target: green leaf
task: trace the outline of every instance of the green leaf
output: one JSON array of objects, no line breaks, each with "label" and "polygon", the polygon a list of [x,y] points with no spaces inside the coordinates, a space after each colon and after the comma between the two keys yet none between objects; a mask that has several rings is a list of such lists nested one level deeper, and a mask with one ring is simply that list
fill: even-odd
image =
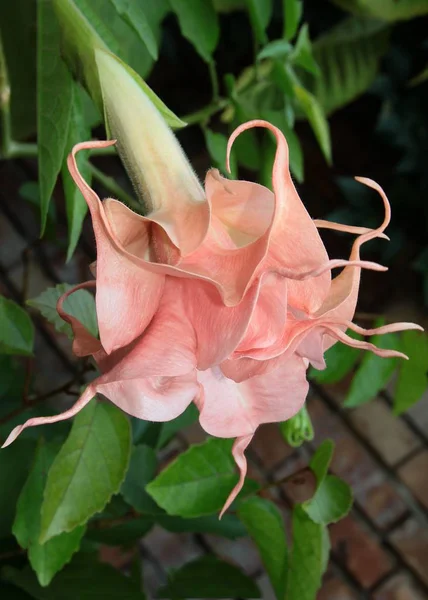
[{"label": "green leaf", "polygon": [[263,563],[268,574],[278,600],[283,600],[285,597],[285,591],[288,555],[284,524],[282,516],[278,508],[270,501],[266,499],[258,497],[252,497],[242,502],[239,507],[238,512],[239,517],[246,527],[251,537],[257,546],[261,556]]},{"label": "green leaf", "polygon": [[327,115],[348,104],[367,90],[374,80],[379,70],[380,62],[388,47],[389,29],[381,22],[351,18],[343,21],[318,38],[313,45],[313,54],[320,71],[320,75],[308,83],[309,88],[320,104]]},{"label": "green leaf", "polygon": [[99,403],[94,400],[79,413],[75,419],[69,435],[49,470],[42,508],[41,534],[40,538],[43,542],[63,532],[69,531],[87,522],[91,516],[103,509],[113,494],[117,493],[125,477],[129,461],[131,442],[131,433],[128,418],[111,403]]},{"label": "green leaf", "polygon": [[[360,365],[353,379],[348,393],[343,406],[350,408],[359,406],[369,401],[377,395],[386,385],[390,380],[397,366],[397,358],[382,358],[370,352],[365,353]],[[400,350],[400,340],[396,334],[387,334],[371,337],[370,342],[380,348],[387,349]]]},{"label": "green leaf", "polygon": [[427,65],[420,73],[414,77],[413,77],[409,83],[410,86],[416,86],[428,80],[428,67]]},{"label": "green leaf", "polygon": [[35,576],[29,567],[19,570],[8,567],[3,570],[3,578],[28,593],[37,600],[93,600],[97,597],[103,600],[145,600],[139,588],[134,582],[109,565],[96,562],[90,555],[82,553],[75,556],[70,564],[57,575],[49,587],[44,588],[39,585]]},{"label": "green leaf", "polygon": [[313,497],[302,504],[302,508],[311,519],[316,523],[320,525],[326,525],[336,522],[345,516],[349,511],[352,505],[352,492],[348,484],[337,477],[328,474],[328,470],[331,460],[334,448],[334,443],[330,440],[326,440],[317,450],[310,463],[310,467],[314,474],[317,480],[317,487]]},{"label": "green leaf", "polygon": [[[67,291],[75,287],[69,284],[63,283],[53,288],[49,288],[43,292],[37,297],[31,300],[27,301],[28,305],[39,310],[48,321],[53,324],[58,332],[66,334],[71,340],[73,336],[72,330],[69,324],[64,321],[59,315],[56,309],[56,305],[60,297]],[[82,289],[76,291],[67,298],[64,303],[64,310],[69,314],[73,316],[81,322],[91,334],[97,337],[98,333],[98,329],[95,304],[95,298],[86,290]]]},{"label": "green leaf", "polygon": [[237,477],[235,465],[231,452],[233,441],[228,439],[209,439],[203,443],[192,446],[173,461],[145,488],[155,501],[171,515],[176,515],[184,517],[196,517],[211,514],[220,510],[237,481]]},{"label": "green leaf", "polygon": [[155,444],[155,448],[159,449],[163,448],[175,435],[176,433],[198,421],[199,416],[199,412],[194,404],[192,402],[181,415],[174,419],[161,424],[159,436]]},{"label": "green leaf", "polygon": [[275,40],[265,45],[262,50],[258,53],[257,58],[259,60],[270,58],[283,58],[289,56],[293,50],[292,45],[288,41],[281,39]]},{"label": "green leaf", "polygon": [[313,130],[318,142],[327,161],[330,165],[332,160],[331,153],[331,142],[328,122],[321,106],[315,96],[314,96],[303,87],[295,83],[294,88],[295,96],[301,108],[305,114]]},{"label": "green leaf", "polygon": [[28,558],[32,567],[36,573],[40,585],[47,586],[57,572],[61,570],[70,560],[72,556],[78,549],[85,530],[84,526],[78,527],[69,533],[65,533],[53,538],[44,544],[39,544],[40,526],[40,511],[42,504],[45,485],[48,471],[56,455],[58,448],[57,444],[47,444],[41,439],[32,469],[22,490],[17,505],[17,511],[12,531],[21,547],[28,549]]},{"label": "green leaf", "polygon": [[291,59],[293,64],[298,66],[315,75],[319,75],[320,71],[318,66],[313,56],[311,42],[309,36],[309,31],[306,23],[300,30],[293,53],[292,52]]},{"label": "green leaf", "polygon": [[217,45],[220,32],[218,18],[211,0],[170,0],[171,7],[177,16],[182,34],[186,38],[190,41],[203,59],[207,62],[211,62],[212,58],[212,54]]},{"label": "green leaf", "polygon": [[34,340],[34,327],[30,318],[26,311],[13,301],[0,295],[0,354],[11,354],[28,356],[32,355]]},{"label": "green leaf", "polygon": [[[218,132],[214,132],[208,128],[204,128],[205,139],[208,151],[216,167],[220,169],[224,173],[226,170],[226,160],[228,140],[226,136]],[[231,168],[230,176],[235,179],[237,175],[237,166],[234,152],[232,151],[230,164]]]},{"label": "green leaf", "polygon": [[426,333],[415,331],[404,331],[401,338],[400,350],[409,357],[409,361],[402,361],[399,367],[399,373],[394,395],[394,414],[399,415],[407,410],[420,399],[428,386],[428,337]]},{"label": "green leaf", "polygon": [[246,0],[247,6],[249,12],[251,24],[256,38],[261,44],[265,44],[267,40],[266,30],[272,17],[273,9],[273,0]]},{"label": "green leaf", "polygon": [[285,598],[289,600],[314,600],[321,585],[322,576],[326,567],[328,552],[328,539],[325,527],[314,522],[305,512],[300,505],[296,505],[293,510],[292,519],[293,543],[290,558],[290,563],[287,581],[287,592]]},{"label": "green leaf", "polygon": [[306,441],[311,441],[314,437],[314,431],[310,417],[307,411],[306,405],[303,405],[298,413],[286,421],[280,423],[280,430],[286,442],[293,447],[299,447]]},{"label": "green leaf", "polygon": [[297,31],[301,18],[303,10],[303,4],[302,0],[283,0],[284,22],[284,35],[283,37],[287,40],[291,40],[295,35]]},{"label": "green leaf", "polygon": [[[65,156],[62,168],[62,177],[66,203],[67,217],[69,232],[69,244],[67,254],[67,262],[71,259],[79,239],[84,219],[88,209],[87,204],[82,194],[76,185],[69,172],[67,165],[67,156]],[[82,96],[78,86],[74,83],[73,87],[71,116],[67,142],[66,143],[66,154],[71,151],[74,145],[91,138],[91,131],[87,125],[82,100]],[[86,182],[91,185],[91,172],[88,161],[89,155],[88,151],[82,151],[77,154],[76,159],[79,171]]]},{"label": "green leaf", "polygon": [[246,529],[235,515],[227,514],[224,515],[220,521],[217,515],[213,515],[189,519],[184,519],[180,517],[163,514],[155,517],[157,523],[166,530],[176,533],[188,532],[195,533],[206,533],[218,535],[230,539],[235,539],[246,535]]},{"label": "green leaf", "polygon": [[[40,199],[40,192],[38,183],[31,181],[27,181],[21,185],[18,192],[20,196],[30,204],[35,210],[37,217],[39,217],[41,208]],[[55,204],[50,203],[48,211],[45,234],[45,237],[50,240],[56,239],[57,235],[56,210]]]},{"label": "green leaf", "polygon": [[156,60],[158,56],[158,51],[157,42],[154,31],[152,30],[151,25],[145,13],[145,8],[142,4],[128,0],[110,0],[121,17],[133,28],[147,48],[152,58]]},{"label": "green leaf", "polygon": [[11,95],[10,99],[11,103],[12,136],[15,141],[27,138],[35,133],[36,129],[36,27],[35,27],[37,7],[35,0],[17,0],[12,2],[0,2],[0,35],[7,67]]},{"label": "green leaf", "polygon": [[0,489],[8,491],[0,495],[0,539],[10,535],[12,524],[14,519],[17,501],[22,488],[27,478],[29,469],[31,465],[35,448],[35,443],[31,440],[25,439],[21,439],[19,443],[6,448],[0,451]]},{"label": "green leaf", "polygon": [[157,596],[161,598],[169,598],[173,599],[182,598],[224,598],[228,597],[255,598],[261,598],[261,593],[256,584],[236,566],[224,562],[213,556],[205,556],[183,566],[178,570],[170,574],[168,584],[159,590]]},{"label": "green leaf", "polygon": [[428,6],[426,0],[332,0],[339,6],[345,10],[360,16],[394,22],[400,20],[406,20],[423,15],[428,13]]},{"label": "green leaf", "polygon": [[39,177],[41,209],[41,229],[42,235],[45,229],[50,200],[63,160],[68,133],[71,111],[72,87],[72,79],[68,70],[61,57],[60,48],[60,33],[58,23],[50,0],[38,0],[37,41],[37,118]]},{"label": "green leaf", "polygon": [[154,478],[157,467],[157,462],[156,455],[153,449],[148,446],[142,445],[134,447],[131,457],[129,467],[124,481],[121,488],[121,493],[126,502],[139,512],[145,514],[155,514],[160,512],[159,508],[145,490],[145,486]]},{"label": "green leaf", "polygon": [[144,516],[120,523],[107,527],[98,527],[96,520],[90,523],[85,537],[98,543],[115,546],[132,543],[144,537],[150,531],[154,524],[153,516],[148,517]]},{"label": "green leaf", "polygon": [[[313,368],[310,369],[309,376],[314,379],[319,383],[335,383],[341,381],[354,367],[360,356],[360,349],[345,345],[346,344],[337,343],[325,353],[326,369],[320,371]],[[363,338],[350,330],[346,334],[355,339],[361,340]]]}]

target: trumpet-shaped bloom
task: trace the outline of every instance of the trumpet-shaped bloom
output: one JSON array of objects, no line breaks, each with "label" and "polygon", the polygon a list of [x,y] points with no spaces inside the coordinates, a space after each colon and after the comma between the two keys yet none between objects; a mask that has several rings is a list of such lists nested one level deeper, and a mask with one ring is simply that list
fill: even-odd
[{"label": "trumpet-shaped bloom", "polygon": [[[305,374],[309,363],[320,369],[325,368],[324,352],[337,341],[374,352],[381,356],[404,356],[396,351],[375,348],[372,344],[348,337],[347,328],[365,335],[420,328],[412,323],[400,323],[366,331],[353,323],[362,269],[386,270],[378,264],[360,259],[360,246],[374,238],[382,237],[390,219],[389,203],[381,187],[365,177],[357,180],[380,193],[386,214],[379,228],[370,229],[312,220],[300,200],[290,176],[287,144],[281,132],[266,121],[253,121],[238,128],[229,140],[228,155],[237,136],[250,127],[268,128],[276,137],[277,147],[272,176],[273,192],[253,182],[225,180],[215,169],[208,172],[203,193],[180,150],[168,148],[167,156],[179,156],[169,179],[167,161],[158,159],[164,148],[151,136],[145,158],[150,181],[151,211],[142,217],[114,199],[101,200],[81,177],[74,155],[82,149],[105,147],[115,142],[88,142],[77,145],[68,159],[70,172],[89,205],[97,246],[96,281],[81,285],[96,285],[96,306],[101,339],[94,338],[76,319],[64,311],[63,302],[69,291],[58,302],[58,313],[74,328],[74,351],[78,356],[93,355],[101,372],[71,409],[53,417],[31,419],[13,430],[5,444],[10,444],[25,427],[58,421],[73,416],[96,394],[102,394],[132,416],[153,421],[166,421],[179,416],[192,401],[199,408],[201,425],[209,435],[236,438],[232,452],[241,474],[225,505],[223,512],[238,494],[246,474],[245,450],[260,424],[287,420],[300,410],[309,389]],[[323,227],[356,235],[349,260],[330,260],[318,232]],[[162,144],[178,144],[169,130],[161,136]],[[331,270],[344,268],[338,276],[331,279]]]}]

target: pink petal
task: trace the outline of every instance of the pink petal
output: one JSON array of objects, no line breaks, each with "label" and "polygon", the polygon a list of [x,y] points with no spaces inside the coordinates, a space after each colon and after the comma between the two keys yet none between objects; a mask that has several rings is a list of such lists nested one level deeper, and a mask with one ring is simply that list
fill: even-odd
[{"label": "pink petal", "polygon": [[[82,178],[76,165],[75,154],[82,149],[111,146],[112,142],[87,142],[74,147],[72,153],[68,158],[69,171],[87,201],[91,214],[97,247],[97,290],[96,299],[98,322],[101,342],[107,354],[129,343],[144,331],[157,309],[164,283],[164,276],[143,268],[144,260],[138,265],[128,259],[128,254],[118,240],[106,216],[104,208],[98,197]],[[128,240],[136,240],[139,252],[144,253],[148,247],[149,239],[148,224],[144,224],[137,214],[128,211],[127,229]]]},{"label": "pink petal", "polygon": [[232,448],[232,454],[239,469],[239,480],[231,492],[226,501],[218,518],[221,519],[224,514],[233,502],[241,490],[244,484],[247,471],[247,461],[245,455],[245,451],[252,439],[254,435],[247,435],[236,439]]},{"label": "pink petal", "polygon": [[298,412],[306,397],[308,390],[308,384],[306,380],[306,368],[302,359],[293,354],[289,359],[283,362],[280,367],[266,375],[256,376],[239,383],[225,377],[220,368],[216,367],[210,370],[198,372],[198,379],[202,386],[203,392],[197,401],[200,412],[200,421],[201,425],[207,433],[219,437],[238,437],[253,434],[259,425],[263,423],[284,421]]}]

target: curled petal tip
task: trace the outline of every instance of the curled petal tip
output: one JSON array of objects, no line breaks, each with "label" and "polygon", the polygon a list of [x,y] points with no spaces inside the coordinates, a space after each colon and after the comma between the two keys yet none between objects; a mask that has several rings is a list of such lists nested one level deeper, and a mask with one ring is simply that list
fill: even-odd
[{"label": "curled petal tip", "polygon": [[22,424],[19,426],[15,427],[11,432],[1,447],[1,449],[3,449],[10,445],[14,442],[21,432],[23,428]]}]

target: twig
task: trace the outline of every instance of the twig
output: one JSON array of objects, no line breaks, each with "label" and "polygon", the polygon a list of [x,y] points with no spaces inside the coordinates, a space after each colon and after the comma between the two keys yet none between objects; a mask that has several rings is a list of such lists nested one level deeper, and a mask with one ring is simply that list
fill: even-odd
[{"label": "twig", "polygon": [[208,122],[211,116],[218,112],[219,112],[229,105],[229,100],[220,98],[216,101],[195,112],[181,117],[182,120],[189,125],[204,124]]}]

